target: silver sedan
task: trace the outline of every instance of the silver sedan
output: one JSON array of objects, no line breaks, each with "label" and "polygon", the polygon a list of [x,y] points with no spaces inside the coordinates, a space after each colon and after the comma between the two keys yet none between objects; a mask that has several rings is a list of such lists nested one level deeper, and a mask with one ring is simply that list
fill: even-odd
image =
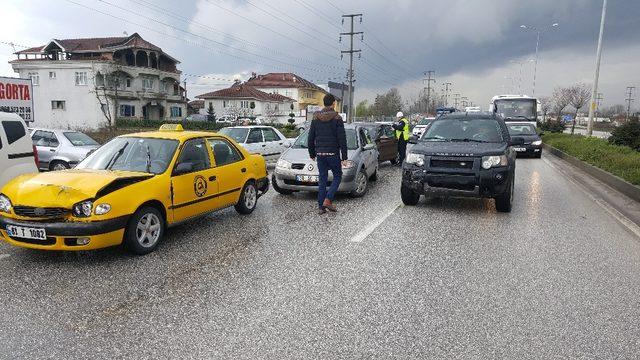
[{"label": "silver sedan", "polygon": [[84,133],[76,131],[55,129],[33,128],[31,131],[31,138],[38,154],[38,165],[41,170],[62,170],[74,167],[87,156],[87,154],[101,146],[96,141]]}]

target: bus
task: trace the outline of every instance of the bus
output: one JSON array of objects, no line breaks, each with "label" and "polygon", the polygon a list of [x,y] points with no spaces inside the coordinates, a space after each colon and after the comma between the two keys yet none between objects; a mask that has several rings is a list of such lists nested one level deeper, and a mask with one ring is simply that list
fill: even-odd
[{"label": "bus", "polygon": [[506,122],[526,122],[537,126],[537,110],[538,106],[537,99],[526,95],[497,95],[492,98],[490,105],[490,111],[501,116]]}]

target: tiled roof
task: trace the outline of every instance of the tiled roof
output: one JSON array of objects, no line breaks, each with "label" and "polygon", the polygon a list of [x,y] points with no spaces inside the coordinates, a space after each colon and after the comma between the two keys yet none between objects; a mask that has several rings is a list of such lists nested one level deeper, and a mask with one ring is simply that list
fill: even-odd
[{"label": "tiled roof", "polygon": [[225,99],[229,98],[246,99],[253,99],[263,101],[288,102],[294,102],[296,101],[283,95],[266,93],[246,84],[236,84],[228,88],[196,96],[199,99]]},{"label": "tiled roof", "polygon": [[[126,37],[85,38],[75,39],[53,39],[52,42],[56,42],[68,52],[103,52],[110,51],[114,48],[127,47],[146,49],[162,52],[161,48],[154,45],[141,38],[139,34],[135,33],[130,36]],[[17,52],[16,54],[35,53],[39,53],[42,49],[51,43],[38,47],[34,47]]]},{"label": "tiled roof", "polygon": [[269,87],[300,88],[310,88],[325,92],[325,90],[313,83],[292,73],[270,73],[262,75],[256,75],[245,82],[246,84],[257,87]]}]

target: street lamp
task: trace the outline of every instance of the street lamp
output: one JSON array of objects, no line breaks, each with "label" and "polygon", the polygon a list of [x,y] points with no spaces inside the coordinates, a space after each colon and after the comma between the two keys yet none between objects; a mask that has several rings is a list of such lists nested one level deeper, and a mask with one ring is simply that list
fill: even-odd
[{"label": "street lamp", "polygon": [[538,54],[539,47],[541,35],[545,32],[551,30],[559,25],[558,23],[554,23],[549,26],[539,29],[533,26],[520,25],[520,28],[527,30],[531,30],[537,32],[537,37],[535,55],[535,62],[534,69],[533,86],[532,95],[535,95],[536,81],[537,74]]}]

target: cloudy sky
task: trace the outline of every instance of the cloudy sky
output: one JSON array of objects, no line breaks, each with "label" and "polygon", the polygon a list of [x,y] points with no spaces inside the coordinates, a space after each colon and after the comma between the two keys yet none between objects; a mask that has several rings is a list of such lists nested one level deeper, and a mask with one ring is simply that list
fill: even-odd
[{"label": "cloudy sky", "polygon": [[[0,34],[0,76],[16,76],[7,62],[14,58],[12,46],[37,46],[56,38],[120,36],[136,32],[181,61],[180,68],[186,76],[190,97],[214,88],[226,87],[234,78],[247,78],[252,72],[291,71],[317,83],[344,79],[348,62],[340,59],[340,50],[349,46],[346,36],[339,43],[339,33],[348,31],[348,23],[341,24],[342,13],[364,13],[362,23],[356,22],[356,31],[364,31],[364,41],[357,39],[355,49],[362,49],[362,58],[355,61],[357,84],[356,100],[369,99],[393,86],[398,87],[406,100],[416,98],[423,85],[423,71],[436,70],[436,90],[445,82],[453,83],[452,93],[459,93],[484,107],[495,94],[517,92],[531,94],[534,56],[536,33],[519,28],[523,24],[543,29],[557,22],[559,26],[543,33],[539,56],[537,95],[548,95],[555,86],[579,82],[592,83],[595,55],[602,0],[389,0],[340,0],[74,0],[2,0],[3,24]],[[609,2],[600,89],[607,104],[623,103],[627,86],[640,86],[640,0],[616,0]]]}]

